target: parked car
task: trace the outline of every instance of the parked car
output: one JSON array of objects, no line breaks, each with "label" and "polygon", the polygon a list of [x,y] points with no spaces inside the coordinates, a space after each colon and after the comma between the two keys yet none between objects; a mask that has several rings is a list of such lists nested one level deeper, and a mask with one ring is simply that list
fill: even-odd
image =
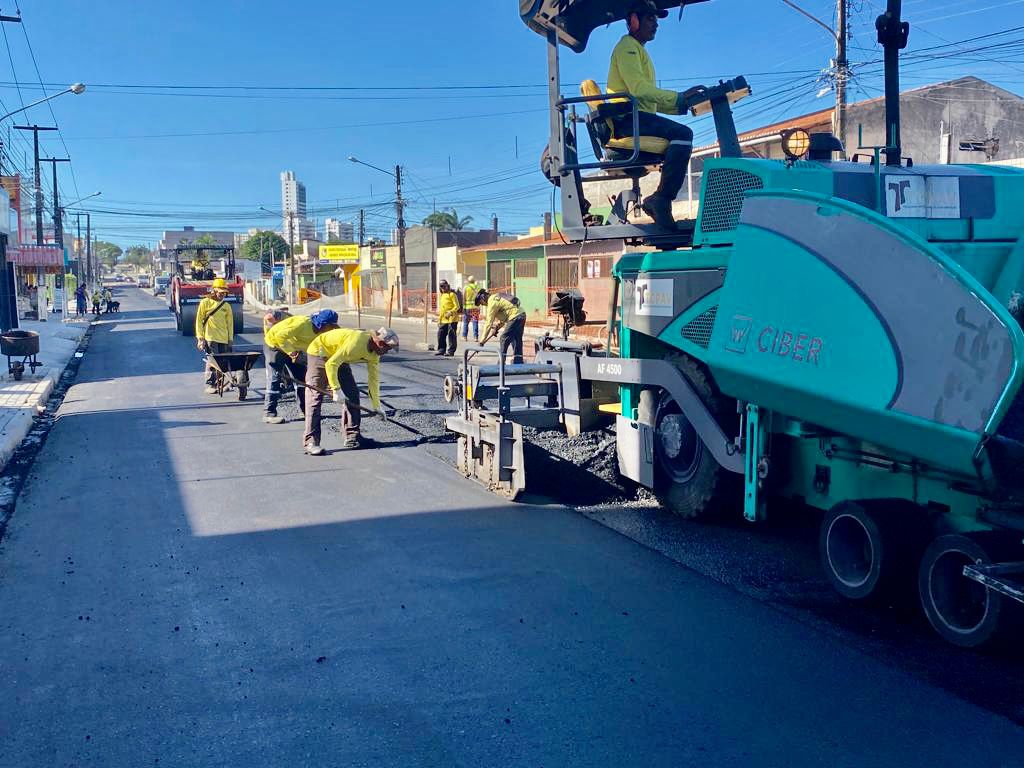
[{"label": "parked car", "polygon": [[166,294],[167,288],[170,282],[170,276],[159,276],[155,278],[153,291],[154,295],[162,295]]},{"label": "parked car", "polygon": [[147,288],[151,287],[151,279],[149,275],[145,274],[140,274],[138,277],[138,286],[141,288]]}]

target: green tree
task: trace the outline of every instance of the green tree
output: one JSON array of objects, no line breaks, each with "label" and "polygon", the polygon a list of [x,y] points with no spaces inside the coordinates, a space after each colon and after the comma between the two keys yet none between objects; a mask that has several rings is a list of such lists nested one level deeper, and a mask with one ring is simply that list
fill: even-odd
[{"label": "green tree", "polygon": [[263,272],[270,273],[273,262],[286,260],[288,253],[288,244],[280,235],[272,231],[258,231],[243,244],[241,251],[241,257],[248,260],[261,262]]},{"label": "green tree", "polygon": [[217,240],[210,234],[206,233],[196,238],[192,244],[202,246],[214,246],[219,244]]},{"label": "green tree", "polygon": [[473,220],[472,216],[459,217],[456,209],[452,208],[439,211],[435,211],[424,219],[422,224],[438,230],[455,231],[464,230]]},{"label": "green tree", "polygon": [[149,267],[152,263],[152,253],[149,247],[145,245],[136,245],[128,247],[121,260],[125,263],[134,265],[138,267]]},{"label": "green tree", "polygon": [[108,267],[113,268],[121,257],[123,253],[122,249],[115,244],[104,241],[96,241],[93,247],[93,253],[97,256],[100,261]]}]

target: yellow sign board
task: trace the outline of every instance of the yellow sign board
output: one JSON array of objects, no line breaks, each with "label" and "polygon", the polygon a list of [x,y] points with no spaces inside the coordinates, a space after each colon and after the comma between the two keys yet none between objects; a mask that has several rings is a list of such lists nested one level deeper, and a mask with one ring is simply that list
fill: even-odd
[{"label": "yellow sign board", "polygon": [[358,264],[359,260],[359,246],[356,244],[325,244],[319,246],[318,255],[319,263],[340,264]]}]

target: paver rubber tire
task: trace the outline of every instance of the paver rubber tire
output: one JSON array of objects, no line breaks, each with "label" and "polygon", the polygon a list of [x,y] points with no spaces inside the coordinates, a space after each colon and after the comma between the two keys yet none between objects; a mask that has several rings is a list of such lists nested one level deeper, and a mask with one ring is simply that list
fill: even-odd
[{"label": "paver rubber tire", "polygon": [[963,575],[963,566],[970,564],[987,564],[1021,559],[1021,553],[1015,542],[1005,534],[995,531],[969,534],[948,534],[937,537],[928,547],[921,560],[918,576],[918,591],[924,613],[935,630],[948,642],[967,648],[978,648],[995,644],[1007,639],[1020,622],[1020,608],[1006,598]]},{"label": "paver rubber tire", "polygon": [[[712,517],[735,506],[742,499],[739,487],[741,477],[722,468],[701,440],[674,400],[660,388],[642,390],[638,402],[638,420],[655,428],[655,493],[663,506],[686,520]],[[734,432],[737,425],[735,401],[721,395],[701,365],[686,355],[673,355],[667,359],[677,367],[728,434]]]},{"label": "paver rubber tire", "polygon": [[914,570],[922,551],[928,525],[924,513],[918,506],[903,500],[880,500],[844,501],[835,505],[826,514],[819,530],[819,554],[825,576],[834,589],[845,598],[853,600],[871,600],[912,592]]}]

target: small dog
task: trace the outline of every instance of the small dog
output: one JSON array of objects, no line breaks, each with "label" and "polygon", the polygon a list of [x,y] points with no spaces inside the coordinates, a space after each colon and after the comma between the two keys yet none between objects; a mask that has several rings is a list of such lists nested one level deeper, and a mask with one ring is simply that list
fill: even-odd
[{"label": "small dog", "polygon": [[119,313],[120,309],[120,301],[112,301],[110,307],[110,311],[114,313]]}]

